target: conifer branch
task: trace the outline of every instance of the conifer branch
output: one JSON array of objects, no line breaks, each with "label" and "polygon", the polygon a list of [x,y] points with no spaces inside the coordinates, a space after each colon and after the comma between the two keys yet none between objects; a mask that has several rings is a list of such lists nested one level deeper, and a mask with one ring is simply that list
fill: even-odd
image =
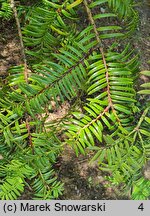
[{"label": "conifer branch", "polygon": [[111,98],[110,89],[109,78],[109,74],[107,65],[104,52],[103,45],[100,38],[99,34],[97,30],[96,24],[93,18],[91,10],[89,9],[87,0],[84,0],[84,4],[88,15],[89,20],[93,27],[94,32],[95,32],[97,43],[98,41],[100,53],[102,54],[102,57],[104,65],[106,71],[105,76],[106,74],[107,88],[108,100],[109,104],[108,107],[111,108],[120,126],[121,126],[120,120],[117,114],[115,109],[114,108],[113,103]]},{"label": "conifer branch", "polygon": [[[23,40],[21,29],[21,28],[17,12],[17,9],[16,9],[14,0],[10,0],[10,5],[14,13],[14,15],[16,22],[18,32],[20,43],[21,55],[23,60],[24,66],[24,78],[26,82],[27,84],[28,82],[28,73],[27,62],[26,58],[24,45]],[[30,119],[29,115],[26,119],[26,127],[28,132],[29,144],[32,150],[33,155],[34,154],[34,150],[32,142],[32,138],[31,133],[29,121],[30,121],[29,117]],[[26,98],[27,100],[27,95]]]}]

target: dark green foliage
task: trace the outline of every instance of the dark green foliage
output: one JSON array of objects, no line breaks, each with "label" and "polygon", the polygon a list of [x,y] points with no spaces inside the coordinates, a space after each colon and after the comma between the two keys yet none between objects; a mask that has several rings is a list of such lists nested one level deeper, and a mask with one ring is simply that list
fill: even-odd
[{"label": "dark green foliage", "polygon": [[0,18],[2,18],[7,20],[11,18],[12,14],[12,10],[10,6],[10,4],[8,0],[0,0]]},{"label": "dark green foliage", "polygon": [[[34,199],[47,199],[58,198],[63,189],[62,183],[57,180],[57,174],[52,167],[65,144],[71,145],[75,150],[76,154],[86,154],[90,151],[96,152],[91,161],[97,160],[101,170],[107,171],[111,173],[110,181],[116,184],[122,184],[127,191],[132,188],[131,199],[147,199],[149,195],[149,180],[143,179],[142,174],[142,167],[150,159],[149,110],[149,104],[144,110],[140,110],[137,106],[136,92],[134,88],[135,79],[140,61],[129,43],[122,51],[118,51],[118,44],[110,44],[114,40],[121,43],[122,39],[130,35],[135,29],[139,17],[133,6],[134,1],[109,0],[83,1],[55,1],[43,0],[40,6],[34,5],[34,10],[30,12],[27,23],[23,29],[24,40],[30,65],[30,70],[25,69],[24,65],[16,66],[10,69],[6,84],[1,90],[0,107],[1,111],[0,116],[0,150],[3,158],[0,162],[1,177],[0,194],[0,199],[16,199],[24,190],[26,184],[34,194]],[[81,107],[75,103],[64,118],[46,123],[47,111],[51,101],[55,101],[58,106],[65,101],[72,101],[83,94],[85,97]],[[81,7],[86,12],[89,22],[86,26],[77,26],[82,17],[78,16]],[[142,195],[138,187],[140,181],[145,189]],[[60,134],[65,134],[65,142],[61,141]],[[25,72],[29,76],[25,80]],[[105,39],[109,46],[105,46]],[[106,20],[106,26],[102,25]],[[14,184],[18,180],[18,185]]]},{"label": "dark green foliage", "polygon": [[134,183],[133,188],[132,198],[138,200],[145,200],[146,197],[149,197],[150,193],[150,181],[145,179],[142,177],[139,179]]}]

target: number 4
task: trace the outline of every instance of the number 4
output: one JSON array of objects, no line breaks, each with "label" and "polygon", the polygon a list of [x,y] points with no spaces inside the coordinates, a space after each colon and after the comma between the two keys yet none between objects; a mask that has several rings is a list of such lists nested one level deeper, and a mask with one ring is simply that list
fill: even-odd
[{"label": "number 4", "polygon": [[141,203],[138,208],[139,210],[143,211],[144,209],[143,203]]}]

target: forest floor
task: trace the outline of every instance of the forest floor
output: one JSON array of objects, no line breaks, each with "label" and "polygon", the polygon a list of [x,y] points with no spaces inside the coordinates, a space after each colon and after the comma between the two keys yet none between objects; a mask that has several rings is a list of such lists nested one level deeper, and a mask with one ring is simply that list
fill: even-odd
[{"label": "forest floor", "polygon": [[[90,155],[86,156],[81,155],[77,158],[74,152],[70,147],[66,147],[60,156],[58,162],[55,166],[58,172],[58,177],[64,184],[64,192],[60,199],[77,199],[90,200],[94,199],[98,200],[107,199],[129,199],[129,197],[123,196],[119,194],[119,188],[113,187],[108,184],[107,177],[108,174],[101,172],[96,164],[89,164],[89,159]],[[14,20],[9,21],[4,21],[0,23],[0,85],[5,79],[8,74],[8,70],[10,66],[18,65],[22,63],[20,57],[21,55],[19,41],[16,27],[14,25]],[[131,40],[132,40],[132,43],[140,54],[140,59],[141,63],[140,70],[145,70],[150,68],[148,62],[150,59],[149,52],[150,54],[150,3],[146,0],[145,0],[137,6],[140,16],[140,20],[139,27]],[[26,190],[27,194],[22,195],[21,199],[29,199],[33,196]],[[54,113],[56,118],[63,114],[58,111]],[[146,78],[144,76],[140,78],[140,83],[145,81]],[[61,108],[65,113],[66,104]]]}]

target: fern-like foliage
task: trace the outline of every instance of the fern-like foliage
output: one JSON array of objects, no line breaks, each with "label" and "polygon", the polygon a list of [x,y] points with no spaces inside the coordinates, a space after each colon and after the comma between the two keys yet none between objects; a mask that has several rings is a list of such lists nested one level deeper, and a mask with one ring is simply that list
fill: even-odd
[{"label": "fern-like foliage", "polygon": [[12,14],[12,10],[10,4],[11,3],[7,0],[0,0],[0,18],[6,19],[7,20],[11,18]]},{"label": "fern-like foliage", "polygon": [[138,200],[142,200],[149,199],[150,193],[150,181],[145,179],[142,177],[135,183],[134,182],[133,189],[132,198]]},{"label": "fern-like foliage", "polygon": [[[16,119],[15,127],[9,124],[0,129],[3,133],[4,141],[6,138],[5,145],[7,148],[4,149],[2,145],[2,150],[3,160],[0,161],[1,178],[3,179],[0,186],[0,199],[16,199],[24,190],[25,184],[28,188],[28,184],[25,180],[30,179],[30,187],[29,187],[32,192],[34,197],[41,199],[48,199],[57,198],[62,192],[63,188],[63,184],[57,181],[57,176],[54,171],[52,165],[56,160],[57,156],[60,151],[60,147],[58,144],[58,139],[50,133],[42,134],[43,133],[38,134],[34,133],[29,135],[25,126],[26,123],[20,125]],[[36,123],[30,122],[33,127],[37,126],[38,130],[40,125]],[[10,153],[14,151],[16,152],[15,156]],[[12,160],[8,164],[8,159]]]},{"label": "fern-like foliage", "polygon": [[24,32],[24,41],[26,45],[27,46],[32,47],[32,52],[31,50],[27,52],[29,54],[35,56],[40,59],[47,57],[45,56],[50,57],[50,52],[54,52],[58,50],[61,44],[62,45],[63,44],[70,32],[70,28],[75,28],[70,24],[70,27],[67,24],[65,18],[71,18],[76,15],[74,11],[71,10],[71,14],[62,9],[62,13],[60,15],[59,9],[63,7],[63,5],[58,5],[56,11],[56,4],[50,1],[43,1],[45,7],[37,7],[35,8],[29,23],[24,29],[23,34]]},{"label": "fern-like foliage", "polygon": [[[23,104],[23,101],[18,104],[18,100],[14,99],[13,101],[11,97],[4,95],[8,100],[1,99],[0,131],[1,133],[0,140],[1,138],[1,143],[0,147],[2,154],[3,158],[0,162],[1,166],[1,177],[4,181],[1,181],[0,190],[0,199],[16,199],[24,190],[24,186],[28,187],[28,183],[26,181],[28,178],[30,181],[30,187],[29,187],[33,194],[33,197],[36,197],[48,199],[53,198],[57,198],[63,189],[62,184],[58,181],[53,169],[52,164],[56,162],[56,159],[59,153],[61,148],[59,139],[51,132],[43,132],[42,116],[40,120],[34,118],[27,122],[27,111]],[[22,66],[17,68],[17,70],[22,68]],[[33,129],[34,133],[31,133]],[[8,164],[8,160],[10,161]]]},{"label": "fern-like foliage", "polygon": [[[66,142],[73,147],[77,155],[80,153],[85,154],[90,151],[95,152],[92,161],[97,160],[101,170],[112,172],[111,181],[117,184],[123,183],[126,188],[133,188],[132,198],[142,197],[147,200],[148,192],[143,195],[137,194],[137,188],[140,181],[148,183],[142,180],[142,167],[149,159],[150,146],[149,141],[149,107],[147,106],[141,115],[137,106],[136,93],[134,89],[135,78],[139,64],[138,57],[129,43],[121,52],[111,46],[111,41],[115,39],[120,40],[131,34],[137,24],[138,16],[133,7],[134,1],[128,0],[124,1],[120,0],[113,1],[109,0],[102,0],[90,1],[85,0],[77,1],[68,0],[64,2],[43,0],[41,5],[35,6],[28,17],[27,23],[23,29],[23,36],[30,65],[29,70],[24,64],[10,68],[7,84],[1,88],[0,107],[0,148],[3,158],[0,162],[1,175],[0,194],[0,199],[16,199],[24,190],[25,184],[34,193],[33,199],[49,199],[58,198],[63,190],[63,184],[57,180],[57,174],[52,167]],[[47,111],[51,101],[55,101],[58,106],[65,101],[72,101],[80,96],[84,94],[84,99],[79,106],[74,105],[67,117],[55,123],[49,122],[46,128]],[[78,12],[81,8],[81,13],[86,12],[89,21],[88,26],[77,26],[81,19]],[[65,142],[61,143],[60,134],[65,133]],[[134,119],[138,112],[140,119]],[[109,46],[105,46],[108,42]],[[18,185],[14,182],[18,181]]]},{"label": "fern-like foliage", "polygon": [[3,180],[1,184],[0,191],[0,195],[1,199],[8,199],[6,200],[13,199],[17,199],[17,197],[21,195],[21,194],[24,190],[25,182],[25,178],[29,178],[34,170],[27,165],[27,164],[15,159],[8,164],[4,166],[5,165],[0,165],[0,177],[3,177]]},{"label": "fern-like foliage", "polygon": [[[71,119],[72,124],[68,134],[73,143],[78,143],[79,150],[83,152],[83,148],[86,146],[94,145],[95,141],[92,137],[96,136],[95,137],[99,142],[103,142],[102,134],[105,129],[112,131],[119,129],[120,130],[131,130],[132,127],[130,126],[132,121],[133,108],[135,100],[134,97],[135,93],[132,87],[133,83],[132,73],[128,67],[128,62],[124,63],[123,60],[126,59],[126,49],[121,54],[113,53],[108,53],[106,56],[106,61],[103,61],[105,57],[95,52],[90,57],[87,67],[89,78],[87,82],[87,91],[89,98],[87,98],[87,103],[84,109],[85,111],[82,118],[78,118],[79,116],[78,114],[76,119]],[[135,63],[136,65],[136,61],[134,58]],[[76,112],[74,115],[76,116]]]},{"label": "fern-like foliage", "polygon": [[[65,2],[60,4],[59,0],[54,2],[47,0],[43,0],[44,7],[38,7],[34,8],[34,12],[32,13],[31,20],[29,17],[29,23],[24,29],[24,41],[26,45],[31,48],[27,52],[27,53],[41,60],[46,57],[50,58],[50,53],[56,52],[62,46],[64,47],[66,43],[70,43],[74,38],[72,38],[72,34],[76,31],[78,23],[83,21],[77,16],[77,12],[76,7],[84,3],[84,1],[76,1],[73,4],[72,1],[63,1]],[[138,19],[137,13],[133,9],[131,0],[127,2],[125,1],[107,1],[95,1],[90,3],[89,6],[90,9],[93,14],[93,20],[97,25],[96,27],[98,32],[101,39],[111,38],[122,37],[127,34],[127,35],[134,31],[136,27]],[[119,25],[112,24],[115,23],[117,21],[117,17],[120,17],[120,19],[124,19],[126,23],[124,28],[118,24]],[[106,12],[100,13],[100,7],[104,7]],[[103,26],[104,20],[107,20],[107,22],[113,25],[108,24],[105,26]],[[110,12],[111,8],[113,9],[114,13]],[[99,13],[94,14],[98,9]],[[69,27],[67,26],[69,21]]]}]

